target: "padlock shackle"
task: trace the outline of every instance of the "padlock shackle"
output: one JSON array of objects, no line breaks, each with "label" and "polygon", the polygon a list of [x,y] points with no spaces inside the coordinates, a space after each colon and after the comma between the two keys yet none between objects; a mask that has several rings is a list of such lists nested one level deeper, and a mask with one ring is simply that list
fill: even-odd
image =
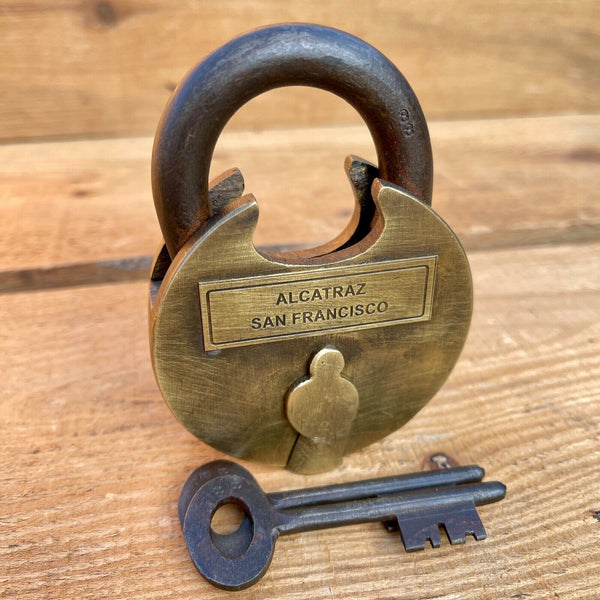
[{"label": "padlock shackle", "polygon": [[316,87],[336,94],[353,106],[364,120],[373,138],[378,158],[380,177],[405,189],[426,203],[431,204],[433,170],[430,140],[424,116],[413,90],[398,69],[376,49],[354,36],[328,27],[304,24],[284,24],[256,30],[235,39],[214,52],[189,72],[173,93],[163,113],[155,138],[152,161],[152,184],[155,206],[164,238],[172,258],[187,240],[211,215],[208,183],[211,160],[220,133],[233,114],[244,104],[259,94],[278,87],[296,85]]}]

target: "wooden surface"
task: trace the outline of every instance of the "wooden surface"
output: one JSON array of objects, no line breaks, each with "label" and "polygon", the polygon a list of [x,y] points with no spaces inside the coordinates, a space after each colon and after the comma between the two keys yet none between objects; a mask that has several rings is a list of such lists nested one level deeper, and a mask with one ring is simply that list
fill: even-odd
[{"label": "wooden surface", "polygon": [[[565,117],[431,123],[436,159],[434,205],[465,241],[474,275],[475,311],[468,342],[453,374],[439,393],[405,428],[347,459],[341,469],[318,476],[298,476],[279,469],[247,464],[266,491],[415,471],[424,467],[433,452],[445,452],[461,464],[477,463],[509,487],[506,500],[480,509],[489,538],[406,555],[399,539],[377,523],[293,536],[279,540],[272,565],[262,582],[235,598],[466,599],[530,598],[591,599],[598,597],[600,548],[600,273],[598,116]],[[0,598],[30,599],[230,597],[204,582],[190,562],[178,522],[176,506],[180,488],[193,467],[221,455],[187,433],[170,414],[157,389],[150,366],[146,324],[147,285],[133,265],[153,252],[159,235],[151,202],[148,167],[151,140],[147,138],[0,146],[1,174],[0,308],[3,391],[0,395]],[[294,132],[232,133],[220,143],[214,170],[240,165],[265,211],[257,241],[266,244],[322,240],[340,230],[352,205],[341,167],[344,153],[371,149],[362,129],[351,127]],[[328,153],[337,176],[330,190]],[[121,264],[126,281],[114,282]],[[269,184],[273,171],[284,168]]]},{"label": "wooden surface", "polygon": [[[247,30],[278,22],[312,22],[341,28],[366,40],[388,56],[403,72],[415,90],[428,119],[598,112],[600,79],[598,71],[600,11],[597,0],[505,0],[500,4],[486,0],[378,0],[371,2],[350,2],[343,0],[303,2],[215,0],[171,2],[167,0],[57,0],[4,1],[0,11],[0,139],[64,136],[152,134],[170,92],[188,70],[214,49]],[[358,118],[344,102],[322,92],[295,89],[272,92],[250,103],[231,123],[235,128],[276,127],[356,123]]]},{"label": "wooden surface", "polygon": [[[145,278],[160,236],[150,189],[151,137],[109,140],[0,145],[0,223],[0,291]],[[599,117],[594,115],[429,123],[434,151],[434,208],[451,225],[468,250],[566,242],[594,241],[600,238],[600,206],[597,191]],[[255,194],[261,210],[256,238],[257,245],[315,245],[337,236],[349,219],[353,207],[351,191],[342,166],[346,155],[352,153],[374,160],[374,149],[365,126],[255,132],[228,132],[219,141],[212,170],[215,175],[237,165],[246,178],[246,190]]]},{"label": "wooden surface", "polygon": [[[488,478],[502,480],[509,488],[506,501],[480,509],[489,536],[488,540],[405,555],[399,539],[376,524],[292,536],[279,541],[271,568],[263,581],[239,598],[519,598],[597,598],[599,547],[599,474],[600,280],[598,270],[589,268],[600,260],[600,244],[585,245],[473,253],[471,257],[475,281],[475,312],[470,339],[451,379],[435,399],[406,427],[364,451],[348,457],[340,470],[320,476],[304,477],[257,465],[249,466],[266,491],[417,470],[433,452],[444,451],[463,464],[478,463],[487,468]],[[192,437],[175,421],[157,392],[148,360],[144,281],[124,284],[1,296],[0,317],[4,325],[4,392],[1,399],[3,452],[1,456],[2,492],[0,595],[9,598],[222,598],[227,595],[203,582],[188,558],[175,509],[180,487],[194,467],[220,455]]]}]

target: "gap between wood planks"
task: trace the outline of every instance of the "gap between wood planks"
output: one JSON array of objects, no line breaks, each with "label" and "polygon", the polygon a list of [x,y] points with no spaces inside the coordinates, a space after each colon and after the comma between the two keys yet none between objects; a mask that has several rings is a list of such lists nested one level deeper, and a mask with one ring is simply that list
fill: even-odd
[{"label": "gap between wood planks", "polygon": [[[0,178],[0,216],[3,223],[0,251],[4,264],[0,272],[0,294],[148,279],[152,258],[145,250],[153,250],[159,234],[150,199],[148,159],[152,143],[149,138],[136,139],[9,145],[0,146],[4,171]],[[585,243],[600,240],[600,214],[595,190],[598,186],[598,127],[600,115],[569,116],[430,123],[435,157],[436,184],[435,209],[451,225],[468,252],[547,245]],[[347,127],[224,133],[214,156],[216,172],[241,158],[248,189],[256,193],[262,208],[257,246],[274,250],[273,241],[289,240],[284,250],[317,243],[339,231],[350,216],[349,195],[341,168],[338,189],[328,179],[340,158],[350,147],[354,153],[368,157],[373,148],[366,127]],[[306,192],[328,198],[326,224],[322,212],[312,213],[305,199]],[[298,184],[290,191],[289,180]],[[278,200],[285,195],[285,208]]]},{"label": "gap between wood planks", "polygon": [[[153,257],[148,255],[111,260],[86,262],[36,268],[0,271],[0,294],[20,293],[71,287],[98,285],[149,279]],[[473,235],[461,236],[461,242],[468,253],[503,249],[566,244],[584,244],[600,240],[600,225],[578,225],[567,229],[549,228],[516,232],[496,232],[490,235],[482,236]],[[274,251],[286,251],[296,249],[292,246],[267,246],[263,250]]]}]

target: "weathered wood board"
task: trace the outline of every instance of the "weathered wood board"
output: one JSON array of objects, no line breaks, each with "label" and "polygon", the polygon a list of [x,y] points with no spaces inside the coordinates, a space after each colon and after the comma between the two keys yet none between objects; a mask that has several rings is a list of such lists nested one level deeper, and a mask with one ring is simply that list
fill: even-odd
[{"label": "weathered wood board", "polygon": [[[4,2],[0,14],[0,84],[3,92],[0,104],[0,139],[104,135],[152,134],[168,96],[185,73],[208,53],[247,30],[278,22],[310,22],[337,27],[361,37],[384,53],[401,69],[414,88],[428,118],[459,118],[597,112],[599,108],[600,9],[596,0],[505,0],[500,4],[486,0],[378,0],[371,2],[350,2],[343,0],[304,2],[214,0],[198,1],[80,0]],[[274,91],[250,103],[233,121],[233,128],[280,127],[356,123],[358,118],[348,104],[327,94],[307,89]]]},{"label": "weathered wood board", "polygon": [[[150,189],[151,138],[128,138],[109,140],[0,145],[0,223],[0,292],[145,277],[160,237]],[[600,116],[567,116],[558,117],[430,123],[435,175],[433,206],[456,232],[467,250],[565,242],[586,242],[600,239],[600,206],[596,192],[600,184]],[[255,132],[227,132],[218,143],[212,170],[214,174],[237,165],[246,176],[246,190],[256,195],[262,212],[255,238],[257,245],[315,245],[334,237],[345,227],[353,208],[352,194],[343,169],[344,156],[351,153],[374,159],[374,149],[365,126]]]}]

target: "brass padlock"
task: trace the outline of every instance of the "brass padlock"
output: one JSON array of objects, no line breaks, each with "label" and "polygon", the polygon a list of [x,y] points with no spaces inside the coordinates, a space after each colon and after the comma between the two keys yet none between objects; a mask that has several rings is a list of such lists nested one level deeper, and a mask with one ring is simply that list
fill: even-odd
[{"label": "brass padlock", "polygon": [[[445,382],[465,342],[472,311],[472,282],[466,255],[453,232],[430,207],[432,176],[431,148],[425,119],[412,89],[397,68],[377,50],[349,34],[321,26],[293,24],[260,29],[227,43],[192,70],[174,92],[164,112],[155,139],[152,169],[153,195],[165,243],[154,264],[150,292],[150,344],[155,375],[165,400],[184,427],[213,447],[236,457],[284,466],[306,474],[338,466],[344,456],[393,432],[420,410]],[[224,125],[239,107],[263,91],[286,85],[309,85],[333,92],[349,102],[365,120],[375,142],[379,167],[350,156],[345,163],[356,197],[355,215],[346,231],[331,242],[315,249],[276,255],[258,251],[251,242],[259,211],[253,195],[243,195],[242,175],[234,168],[209,185],[208,173],[214,147]]]}]

